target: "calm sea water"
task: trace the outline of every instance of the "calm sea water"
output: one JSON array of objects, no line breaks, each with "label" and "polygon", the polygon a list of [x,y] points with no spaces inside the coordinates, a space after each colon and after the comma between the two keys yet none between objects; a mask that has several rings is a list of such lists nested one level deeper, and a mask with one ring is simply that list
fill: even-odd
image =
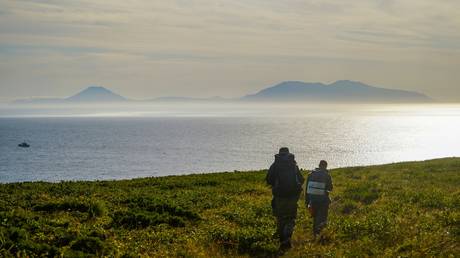
[{"label": "calm sea water", "polygon": [[[280,146],[288,146],[302,168],[314,168],[320,159],[327,159],[332,167],[378,164],[409,160],[419,160],[450,156],[460,156],[460,105],[398,106],[386,105],[382,106],[356,106],[352,108],[334,107],[245,108],[218,109],[201,107],[171,112],[160,111],[142,112],[138,110],[121,113],[105,111],[101,114],[43,115],[36,117],[26,115],[5,117],[12,110],[4,110],[0,119],[0,182],[119,179],[180,174],[259,169],[267,168],[273,160],[273,156]],[[20,148],[16,145],[24,140],[31,144],[31,148]]]}]

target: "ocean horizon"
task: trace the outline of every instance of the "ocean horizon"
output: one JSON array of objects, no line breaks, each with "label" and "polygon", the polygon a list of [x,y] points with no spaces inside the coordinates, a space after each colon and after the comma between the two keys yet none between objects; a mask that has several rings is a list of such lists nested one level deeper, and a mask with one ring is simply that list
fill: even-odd
[{"label": "ocean horizon", "polygon": [[[15,109],[0,109],[0,182],[48,181],[53,182],[64,180],[110,180],[186,174],[267,169],[279,147],[286,146],[295,154],[299,166],[304,169],[313,169],[321,159],[327,159],[331,167],[343,167],[379,164],[446,157],[460,156],[460,105],[453,104],[409,105],[325,105],[283,106],[205,105],[193,104],[187,106],[165,104],[161,105],[98,109],[37,109],[31,114],[27,108]],[[25,140],[31,148],[21,148],[17,145]]]}]

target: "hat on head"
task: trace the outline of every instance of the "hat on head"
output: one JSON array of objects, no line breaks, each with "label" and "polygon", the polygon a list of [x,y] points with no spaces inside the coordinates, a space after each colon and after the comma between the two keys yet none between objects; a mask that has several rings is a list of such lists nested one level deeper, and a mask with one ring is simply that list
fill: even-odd
[{"label": "hat on head", "polygon": [[319,167],[322,168],[327,168],[328,164],[327,161],[323,160],[321,160],[319,164]]},{"label": "hat on head", "polygon": [[289,154],[289,149],[286,147],[281,147],[279,150],[279,154]]}]

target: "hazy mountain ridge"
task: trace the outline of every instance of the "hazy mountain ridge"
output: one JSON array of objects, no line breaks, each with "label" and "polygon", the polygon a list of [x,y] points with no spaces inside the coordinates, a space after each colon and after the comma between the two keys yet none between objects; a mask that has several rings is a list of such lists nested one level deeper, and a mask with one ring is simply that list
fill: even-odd
[{"label": "hazy mountain ridge", "polygon": [[37,97],[39,98],[20,99],[16,100],[11,103],[15,104],[60,104],[65,103],[64,99],[58,98],[43,98]]},{"label": "hazy mountain ridge", "polygon": [[55,104],[78,103],[90,103],[141,102],[224,102],[233,101],[256,102],[264,101],[285,102],[359,102],[367,103],[378,102],[396,102],[400,103],[409,102],[431,102],[434,100],[421,93],[402,90],[389,89],[372,86],[360,82],[345,80],[341,80],[330,84],[317,83],[310,83],[298,81],[288,81],[282,82],[274,86],[263,89],[256,93],[233,99],[228,99],[216,96],[208,98],[177,97],[173,96],[142,100],[136,100],[128,99],[103,87],[97,86],[91,86],[72,96],[65,98],[37,98],[18,100],[14,101],[15,104]]},{"label": "hazy mountain ridge", "polygon": [[203,98],[183,97],[173,96],[170,96],[166,97],[160,97],[147,100],[146,101],[168,102],[215,102],[228,101],[232,99],[228,99],[218,96],[216,96],[207,98]]},{"label": "hazy mountain ridge", "polygon": [[360,82],[345,80],[341,80],[330,84],[316,83],[309,83],[298,81],[289,81],[283,82],[271,87],[262,90],[256,93],[240,98],[245,101],[290,101],[337,102],[430,102],[434,100],[421,93],[402,90],[387,89],[368,85]]}]

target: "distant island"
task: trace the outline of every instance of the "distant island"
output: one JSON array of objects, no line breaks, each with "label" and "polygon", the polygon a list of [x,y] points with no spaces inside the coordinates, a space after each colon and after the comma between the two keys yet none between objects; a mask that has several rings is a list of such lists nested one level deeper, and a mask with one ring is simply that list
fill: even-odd
[{"label": "distant island", "polygon": [[219,97],[203,98],[177,97],[173,96],[169,97],[162,97],[146,100],[134,100],[126,98],[100,86],[92,86],[74,95],[67,98],[36,98],[21,100],[16,100],[14,104],[54,104],[83,103],[113,103],[141,101],[146,102],[226,102],[230,101],[237,102],[302,102],[306,103],[315,102],[344,102],[367,103],[409,103],[430,102],[435,101],[422,93],[401,90],[389,89],[372,86],[357,81],[341,80],[330,84],[301,82],[302,81],[288,81],[282,82],[274,86],[263,89],[256,93],[233,99],[227,99]]},{"label": "distant island", "polygon": [[66,101],[75,102],[120,102],[127,101],[127,98],[121,96],[103,87],[95,86],[91,86],[75,95],[72,96],[66,99]]},{"label": "distant island", "polygon": [[381,88],[364,84],[360,82],[345,80],[340,80],[328,85],[321,83],[309,83],[297,81],[288,81],[280,83],[274,86],[262,90],[255,94],[245,96],[241,100],[250,101],[261,101],[308,102],[355,102],[360,103],[379,102],[430,102],[434,100],[423,94],[415,92],[399,90]]},{"label": "distant island", "polygon": [[39,98],[23,99],[14,101],[15,104],[55,104],[78,103],[96,103],[119,102],[125,102],[129,100],[103,87],[99,86],[91,86],[74,95],[67,98]]}]

